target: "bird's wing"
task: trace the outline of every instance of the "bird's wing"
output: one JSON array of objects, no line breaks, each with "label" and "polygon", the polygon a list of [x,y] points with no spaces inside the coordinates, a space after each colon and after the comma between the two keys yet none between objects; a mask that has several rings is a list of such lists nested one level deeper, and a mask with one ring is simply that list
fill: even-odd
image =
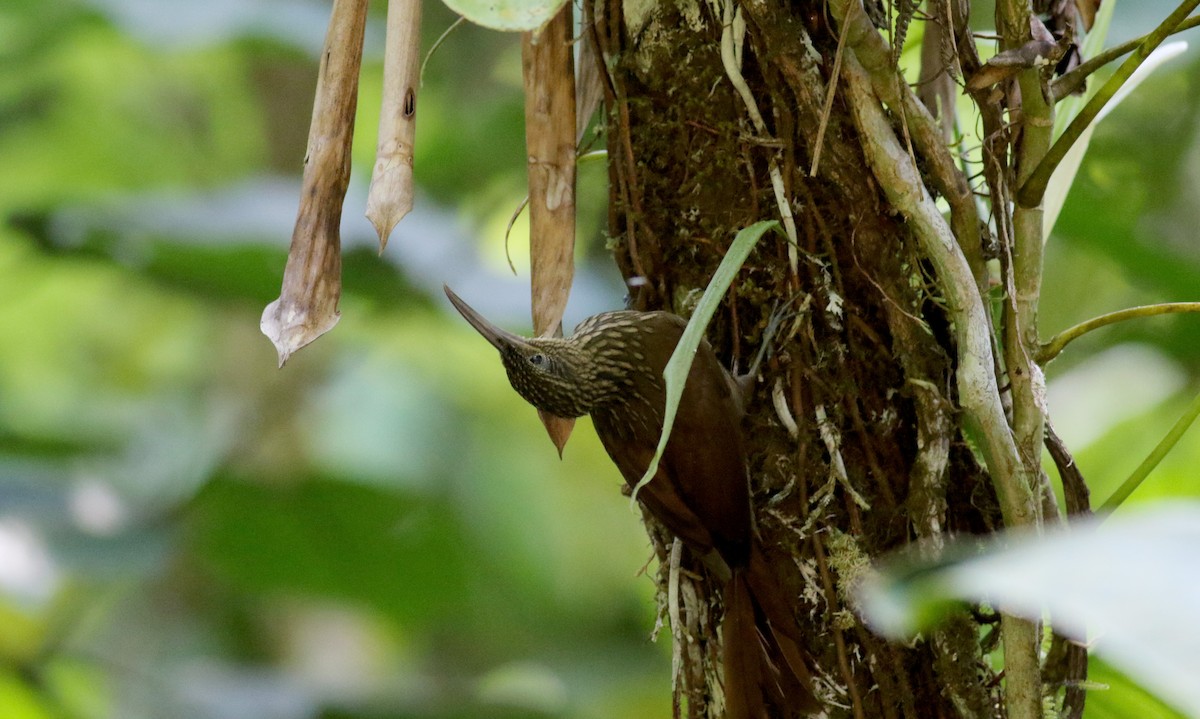
[{"label": "bird's wing", "polygon": [[740,415],[725,377],[725,371],[706,342],[698,350],[682,396],[673,431],[663,455],[661,466],[674,481],[676,492],[702,525],[708,528],[714,545],[731,566],[742,566],[747,562],[752,535],[749,489],[745,452],[740,427]]},{"label": "bird's wing", "polygon": [[[637,498],[673,533],[701,555],[707,554],[714,546],[712,534],[680,494],[671,476],[666,462],[661,462],[653,479],[639,490]],[[630,487],[635,487],[641,478],[653,457],[654,447],[642,444],[622,446],[619,452],[608,452]]]}]

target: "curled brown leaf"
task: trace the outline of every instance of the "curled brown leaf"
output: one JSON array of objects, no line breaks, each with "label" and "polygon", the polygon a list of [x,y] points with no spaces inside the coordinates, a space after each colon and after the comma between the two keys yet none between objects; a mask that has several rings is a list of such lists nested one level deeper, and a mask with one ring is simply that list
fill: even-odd
[{"label": "curled brown leaf", "polygon": [[[531,306],[535,335],[562,334],[561,322],[573,279],[575,230],[576,134],[576,90],[571,40],[573,31],[572,4],[566,3],[556,16],[538,31],[524,34],[522,40],[522,60],[524,83],[529,196],[531,264]],[[574,425],[574,420],[543,413],[538,413],[560,455]]]},{"label": "curled brown leaf", "polygon": [[366,0],[335,0],[321,61],[306,154],[300,203],[279,297],[265,308],[260,323],[261,330],[275,345],[281,367],[292,354],[332,328],[340,318],[337,308],[341,289],[340,238],[339,229],[343,203],[350,176],[352,142],[359,71],[367,6]]},{"label": "curled brown leaf", "polygon": [[380,117],[376,159],[367,201],[366,215],[378,232],[381,253],[393,228],[413,207],[413,163],[420,62],[420,0],[391,0],[388,4],[386,47],[384,65],[384,86]]}]

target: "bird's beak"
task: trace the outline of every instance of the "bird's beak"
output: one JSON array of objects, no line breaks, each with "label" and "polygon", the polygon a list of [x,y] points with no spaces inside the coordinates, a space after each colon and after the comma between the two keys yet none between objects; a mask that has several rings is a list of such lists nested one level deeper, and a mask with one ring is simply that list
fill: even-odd
[{"label": "bird's beak", "polygon": [[[486,339],[501,352],[507,346],[525,344],[525,339],[498,327],[488,321],[451,290],[448,286],[444,285],[444,291],[451,302],[463,317]],[[575,422],[574,418],[566,418],[538,409],[538,415],[561,458],[565,446],[572,432]]]},{"label": "bird's beak", "polygon": [[448,286],[444,285],[444,291],[451,302],[463,317],[486,339],[495,347],[501,351],[507,346],[526,344],[525,340],[519,336],[501,329],[488,321],[451,290]]}]

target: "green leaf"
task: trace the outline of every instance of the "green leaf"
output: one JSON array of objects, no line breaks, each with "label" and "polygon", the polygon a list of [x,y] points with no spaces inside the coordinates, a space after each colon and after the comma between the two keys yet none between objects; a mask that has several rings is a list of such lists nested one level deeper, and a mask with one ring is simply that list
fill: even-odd
[{"label": "green leaf", "polygon": [[450,9],[476,24],[501,31],[530,31],[538,29],[553,17],[565,5],[565,0],[443,0]]},{"label": "green leaf", "polygon": [[1130,717],[1141,719],[1187,719],[1184,715],[1170,708],[1157,697],[1119,671],[1102,660],[1093,656],[1089,658],[1088,675],[1089,692],[1087,699],[1086,716],[1090,719],[1126,719]]},{"label": "green leaf", "polygon": [[321,596],[364,604],[404,621],[417,623],[453,615],[460,609],[456,599],[467,595],[463,531],[452,506],[349,483],[320,480],[264,485],[221,478],[209,484],[190,508],[190,544],[208,571],[243,595],[299,594]]},{"label": "green leaf", "polygon": [[4,709],[4,716],[8,719],[52,719],[53,715],[42,698],[24,681],[15,674],[7,671],[0,673],[0,704]]},{"label": "green leaf", "polygon": [[[1088,32],[1080,51],[1081,57],[1085,59],[1091,58],[1103,51],[1116,2],[1116,0],[1101,3],[1092,27]],[[1055,118],[1053,132],[1053,138],[1058,138],[1095,92],[1099,84],[1093,76],[1086,92],[1065,97],[1055,105]]]},{"label": "green leaf", "polygon": [[[1055,223],[1072,185],[1095,128],[1094,124],[1079,138],[1052,175],[1044,197],[1044,236],[1048,237]],[[1052,136],[1056,141],[1100,85],[1093,77],[1085,93],[1067,96],[1054,105],[1055,116]],[[1092,28],[1087,34],[1080,53],[1083,58],[1090,58],[1103,51],[1116,0],[1101,3]]]},{"label": "green leaf", "polygon": [[1178,500],[1112,517],[1101,525],[1096,521],[1074,521],[1070,528],[1047,529],[1042,536],[1012,533],[996,539],[981,556],[965,558],[970,546],[958,543],[948,551],[951,559],[925,563],[903,562],[866,581],[858,593],[859,608],[877,632],[894,637],[911,636],[940,605],[955,600],[987,602],[1010,614],[1040,621],[1048,613],[1054,628],[1081,641],[1094,636],[1094,652],[1178,708],[1200,717],[1200,655],[1195,651],[1194,614],[1200,599],[1200,554],[1200,502]]},{"label": "green leaf", "polygon": [[645,473],[632,492],[631,501],[636,501],[638,491],[652,479],[657,470],[661,457],[669,438],[683,390],[695,353],[720,302],[751,251],[765,232],[771,229],[779,229],[779,221],[772,220],[758,222],[739,231],[700,299],[690,320],[663,373],[666,383],[666,403],[663,427],[657,449]]},{"label": "green leaf", "polygon": [[[1178,41],[1163,44],[1152,53],[1097,116],[1070,149],[1052,175],[1044,197],[1044,233],[1047,237],[1054,226],[1072,186],[1097,125],[1152,73],[1162,64],[1186,51],[1187,42]],[[1094,78],[1083,95],[1068,96],[1056,104],[1053,136],[1056,141],[1101,86]],[[1115,3],[1110,0],[1101,5],[1094,24],[1085,41],[1082,52],[1084,58],[1089,58],[1102,51]]]},{"label": "green leaf", "polygon": [[1170,451],[1176,446],[1183,435],[1200,414],[1200,394],[1197,394],[1184,413],[1167,434],[1155,447],[1147,457],[1109,498],[1097,512],[1102,515],[1110,513],[1129,497]]}]

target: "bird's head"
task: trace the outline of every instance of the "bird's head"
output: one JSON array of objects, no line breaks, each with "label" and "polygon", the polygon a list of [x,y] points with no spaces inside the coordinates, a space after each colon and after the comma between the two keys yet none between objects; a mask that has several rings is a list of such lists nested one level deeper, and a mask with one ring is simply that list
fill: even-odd
[{"label": "bird's head", "polygon": [[593,379],[595,375],[590,358],[573,339],[553,338],[525,338],[497,327],[472,308],[446,286],[445,293],[457,310],[481,335],[499,351],[511,385],[526,401],[544,412],[564,418],[574,418],[590,413],[599,399]]}]

